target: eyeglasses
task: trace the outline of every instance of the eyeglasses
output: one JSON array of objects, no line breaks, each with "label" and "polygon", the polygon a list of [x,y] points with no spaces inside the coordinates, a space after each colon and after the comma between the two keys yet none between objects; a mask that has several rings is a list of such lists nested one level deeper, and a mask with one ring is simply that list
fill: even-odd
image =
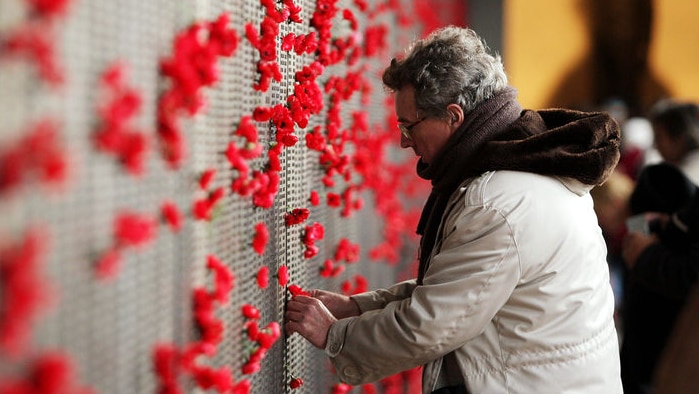
[{"label": "eyeglasses", "polygon": [[422,118],[412,123],[413,124],[406,125],[402,123],[398,123],[398,127],[404,137],[409,140],[413,140],[412,139],[410,132],[413,128],[426,119],[427,118],[426,116]]}]

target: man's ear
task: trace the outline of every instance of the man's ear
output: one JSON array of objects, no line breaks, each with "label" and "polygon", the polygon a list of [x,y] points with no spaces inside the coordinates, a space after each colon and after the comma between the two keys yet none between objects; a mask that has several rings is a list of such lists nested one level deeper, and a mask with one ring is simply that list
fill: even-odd
[{"label": "man's ear", "polygon": [[463,122],[464,118],[464,111],[459,105],[455,104],[449,104],[447,107],[447,111],[449,118],[450,123],[452,127],[456,128],[460,127]]}]

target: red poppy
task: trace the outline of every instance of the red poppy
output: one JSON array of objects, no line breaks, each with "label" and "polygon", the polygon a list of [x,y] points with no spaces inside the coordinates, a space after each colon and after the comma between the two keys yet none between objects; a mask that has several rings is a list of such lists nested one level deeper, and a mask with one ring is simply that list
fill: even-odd
[{"label": "red poppy", "polygon": [[260,318],[260,314],[259,310],[255,307],[249,304],[244,304],[242,307],[242,312],[245,317],[249,319],[258,319]]},{"label": "red poppy", "polygon": [[260,345],[261,349],[270,349],[273,344],[278,340],[281,334],[280,327],[278,323],[273,321],[268,324],[264,329],[258,332],[258,336],[256,342]]},{"label": "red poppy", "polygon": [[245,327],[247,335],[249,340],[254,341],[256,341],[259,333],[259,328],[257,322],[258,321],[253,320],[245,323]]},{"label": "red poppy", "polygon": [[68,7],[70,3],[70,0],[26,0],[31,7],[33,12],[38,15],[42,18],[49,18],[59,16],[65,16]]},{"label": "red poppy", "polygon": [[312,206],[318,206],[320,203],[320,198],[318,193],[316,190],[312,190],[310,196],[309,200]]},{"label": "red poppy", "polygon": [[227,392],[232,388],[232,373],[228,367],[213,368],[208,366],[196,365],[191,372],[193,377],[198,387],[205,390],[214,389],[219,393]]},{"label": "red poppy", "polygon": [[334,258],[336,261],[340,261],[344,260],[348,263],[353,263],[359,261],[360,245],[358,244],[352,244],[349,240],[345,238],[341,238],[338,243],[335,253]]},{"label": "red poppy", "polygon": [[264,254],[266,246],[268,242],[269,238],[269,233],[265,223],[261,222],[255,225],[255,235],[253,241],[253,248],[257,254],[262,255]]},{"label": "red poppy", "polygon": [[288,267],[285,265],[280,265],[278,269],[277,276],[278,282],[281,287],[285,287],[287,284],[289,280]]},{"label": "red poppy", "polygon": [[259,371],[261,368],[260,362],[251,362],[249,361],[243,365],[241,369],[241,373],[244,375],[250,375],[255,373]]},{"label": "red poppy", "polygon": [[327,202],[328,206],[333,207],[338,207],[340,206],[342,201],[340,195],[336,193],[330,192],[328,193],[327,194]]},{"label": "red poppy", "polygon": [[95,271],[97,278],[102,279],[110,279],[115,277],[119,271],[122,257],[119,248],[111,248],[104,252],[99,258],[95,264]]},{"label": "red poppy", "polygon": [[249,380],[245,379],[241,381],[240,381],[234,385],[232,389],[231,394],[249,394],[251,386],[251,384]]},{"label": "red poppy", "polygon": [[303,384],[304,383],[302,379],[297,377],[295,377],[290,380],[289,385],[290,389],[296,389],[302,386]]},{"label": "red poppy", "polygon": [[216,173],[216,169],[214,168],[210,168],[206,170],[205,170],[200,177],[199,182],[199,186],[201,190],[207,190],[210,185]]},{"label": "red poppy", "polygon": [[305,259],[310,259],[316,256],[319,252],[320,251],[319,247],[311,243],[306,243],[306,248],[303,255]]},{"label": "red poppy", "polygon": [[67,155],[59,143],[58,124],[54,120],[44,119],[33,125],[26,131],[23,137],[6,145],[4,149],[0,147],[0,194],[18,187],[31,176],[35,176],[42,182],[52,185],[59,185],[65,181],[67,173]]},{"label": "red poppy", "polygon": [[195,201],[193,205],[193,214],[195,219],[208,221],[212,219],[212,214],[213,206],[208,198],[204,198]]},{"label": "red poppy", "polygon": [[315,222],[305,228],[304,242],[308,243],[316,241],[324,238],[324,227],[321,223]]},{"label": "red poppy", "polygon": [[308,219],[310,213],[309,209],[305,208],[296,208],[289,212],[285,213],[285,225],[290,226],[301,223]]},{"label": "red poppy", "polygon": [[303,289],[303,288],[297,285],[293,284],[292,284],[288,286],[288,289],[292,296],[302,295],[307,296],[311,295],[310,294],[304,290]]},{"label": "red poppy", "polygon": [[258,271],[256,275],[256,280],[259,288],[264,289],[268,287],[269,283],[269,268],[266,266],[262,266]]},{"label": "red poppy", "polygon": [[28,384],[36,393],[81,392],[89,393],[93,390],[81,387],[77,384],[74,363],[71,357],[59,351],[43,352],[35,359],[30,362],[29,369]]},{"label": "red poppy", "polygon": [[126,246],[141,246],[151,242],[154,238],[156,233],[155,220],[148,215],[125,211],[118,214],[114,221],[114,236],[117,245]]},{"label": "red poppy", "polygon": [[60,86],[64,81],[64,72],[59,65],[53,39],[55,33],[51,27],[43,24],[32,24],[26,23],[16,30],[8,32],[5,39],[0,42],[0,55],[6,55],[20,57],[26,59],[38,69],[39,75],[43,81],[48,83],[53,86]]},{"label": "red poppy", "polygon": [[249,115],[244,115],[241,119],[235,133],[237,135],[245,138],[248,143],[258,143],[258,131],[255,125],[252,121],[252,117]]},{"label": "red poppy", "polygon": [[228,303],[228,296],[234,285],[234,276],[230,269],[220,260],[214,255],[209,255],[207,258],[207,268],[213,271],[215,281],[213,298],[223,304]]},{"label": "red poppy", "polygon": [[353,386],[343,383],[337,383],[332,386],[332,394],[346,394],[350,392],[352,390]]},{"label": "red poppy", "polygon": [[157,378],[160,387],[179,387],[177,380],[180,373],[180,351],[174,344],[168,343],[162,343],[154,346],[152,353],[152,360],[154,368],[154,372]]},{"label": "red poppy", "polygon": [[161,206],[161,215],[163,219],[173,232],[177,232],[180,231],[183,225],[183,219],[182,214],[177,206],[174,202],[170,201],[164,201]]},{"label": "red poppy", "polygon": [[0,305],[0,351],[10,356],[18,356],[26,351],[31,332],[31,326],[38,314],[46,308],[49,304],[51,290],[40,274],[40,269],[43,262],[46,245],[46,239],[41,230],[31,229],[15,242],[9,242],[5,237],[0,244],[0,286],[3,290]]},{"label": "red poppy", "polygon": [[323,263],[323,265],[320,271],[320,275],[323,277],[330,277],[335,267],[332,260],[328,259],[326,259]]}]

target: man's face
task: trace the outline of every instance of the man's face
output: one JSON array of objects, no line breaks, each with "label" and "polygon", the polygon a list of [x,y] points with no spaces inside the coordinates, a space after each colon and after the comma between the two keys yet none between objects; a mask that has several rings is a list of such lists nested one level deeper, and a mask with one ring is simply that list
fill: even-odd
[{"label": "man's face", "polygon": [[422,161],[427,164],[431,163],[444,146],[454,130],[449,123],[443,119],[432,117],[425,117],[425,114],[419,114],[416,108],[414,87],[410,85],[406,86],[395,92],[395,99],[396,113],[398,122],[409,128],[410,139],[403,135],[401,135],[400,147],[405,148],[412,148],[416,155],[421,157]]}]

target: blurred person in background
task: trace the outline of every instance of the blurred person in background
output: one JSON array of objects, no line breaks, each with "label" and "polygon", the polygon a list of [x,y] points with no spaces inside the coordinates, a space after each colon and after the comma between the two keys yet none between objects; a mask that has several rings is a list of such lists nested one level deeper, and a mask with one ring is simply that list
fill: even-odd
[{"label": "blurred person in background", "polygon": [[685,102],[662,101],[655,106],[649,117],[653,127],[654,137],[654,144],[663,160],[680,168],[693,183],[699,184],[699,107],[694,103]]},{"label": "blurred person in background", "polygon": [[509,86],[500,57],[491,53],[477,34],[468,28],[446,27],[415,43],[402,59],[393,59],[383,74],[383,83],[394,94],[401,148],[412,149],[418,157],[417,174],[433,184],[417,229],[421,236],[417,278],[383,289],[347,296],[318,289],[292,298],[286,303],[285,333],[298,333],[329,356],[340,379],[354,386],[423,365],[423,393],[621,393],[618,340],[614,322],[614,296],[610,285],[606,246],[597,222],[589,189],[605,181],[619,160],[619,127],[608,114],[556,109],[537,111],[521,109],[515,89]]},{"label": "blurred person in background", "polygon": [[635,185],[633,180],[618,167],[603,184],[595,187],[590,191],[594,204],[594,209],[605,240],[607,245],[607,259],[610,270],[611,281],[615,296],[617,312],[622,308],[625,268],[622,256],[622,243],[627,233],[626,222],[630,212],[629,201]]},{"label": "blurred person in background", "polygon": [[641,174],[630,200],[631,211],[642,227],[635,227],[630,220],[628,232],[623,242],[622,253],[628,272],[624,290],[622,315],[623,337],[621,351],[621,368],[625,394],[652,393],[653,374],[680,312],[696,281],[699,270],[699,194],[695,185],[676,167],[668,163],[646,166]]}]

